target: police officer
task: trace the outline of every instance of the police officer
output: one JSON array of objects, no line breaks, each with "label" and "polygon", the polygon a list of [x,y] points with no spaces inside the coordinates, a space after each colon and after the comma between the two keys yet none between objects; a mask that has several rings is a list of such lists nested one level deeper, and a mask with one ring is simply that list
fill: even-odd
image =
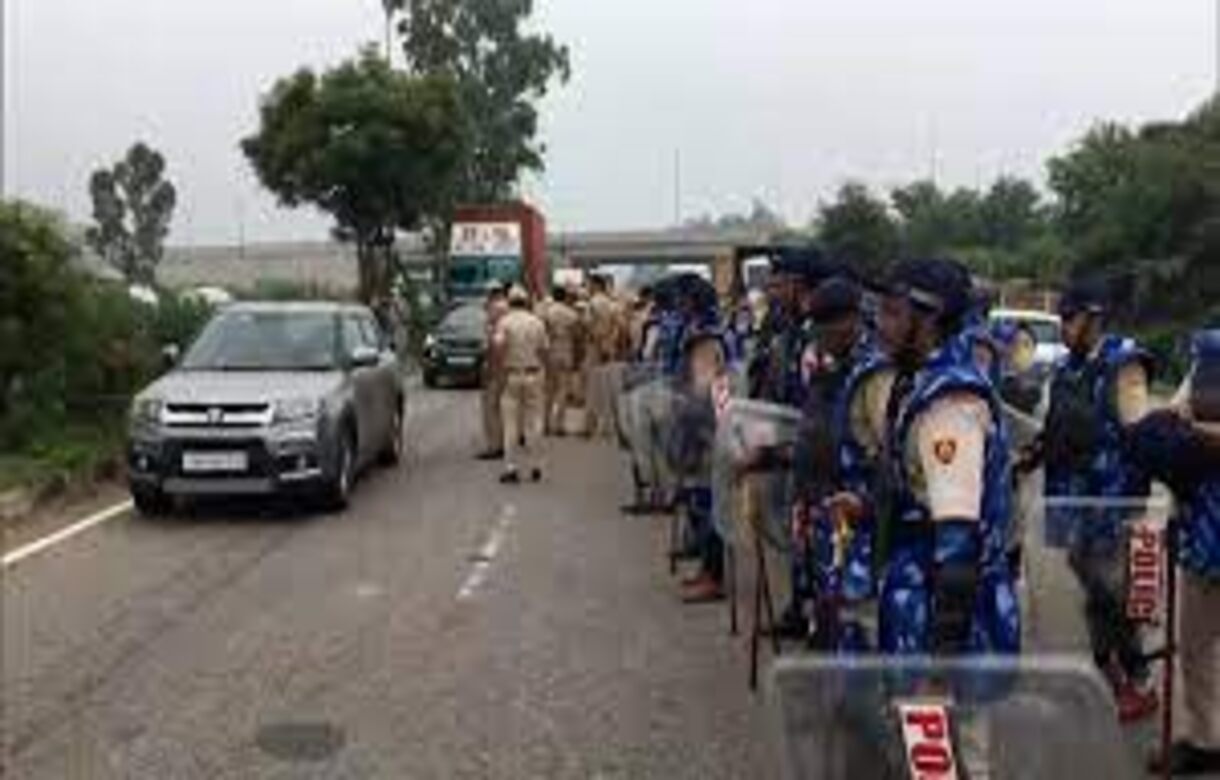
[{"label": "police officer", "polygon": [[972,298],[969,272],[956,262],[932,259],[902,262],[895,268],[881,302],[878,323],[880,337],[896,371],[886,410],[886,446],[883,458],[883,486],[872,500],[878,523],[878,546],[882,564],[879,606],[879,646],[883,653],[952,654],[967,652],[1019,652],[1020,618],[1016,593],[1004,552],[1010,508],[1008,447],[1002,414],[993,387],[969,355],[961,350],[959,339]]},{"label": "police officer", "polygon": [[771,274],[768,279],[768,306],[766,316],[760,328],[756,352],[749,367],[750,397],[775,403],[799,407],[801,402],[800,356],[804,349],[806,336],[800,304],[802,290],[808,278],[806,269],[814,254],[793,250],[780,250],[772,259]]},{"label": "police officer", "polygon": [[545,367],[549,349],[549,342],[545,323],[531,311],[527,291],[515,285],[508,294],[509,311],[497,324],[493,344],[504,371],[504,387],[501,404],[504,433],[505,468],[501,476],[502,483],[516,483],[520,481],[519,467],[527,468],[532,481],[538,482],[542,476],[543,452],[543,424],[545,413]]},{"label": "police officer", "polygon": [[1178,647],[1186,717],[1168,756],[1153,756],[1149,769],[1159,774],[1167,761],[1173,775],[1181,776],[1220,772],[1220,329],[1198,333],[1194,340],[1194,366],[1168,409],[1151,413],[1133,427],[1130,436],[1132,457],[1173,490],[1178,508],[1176,524],[1181,578]]},{"label": "police officer", "polygon": [[585,330],[586,341],[585,362],[587,415],[587,436],[598,436],[609,432],[610,416],[610,400],[605,383],[604,368],[616,359],[619,342],[618,328],[620,320],[617,302],[611,297],[609,279],[600,275],[592,275],[590,279],[591,293]]},{"label": "police officer", "polygon": [[[1148,411],[1149,355],[1128,339],[1105,333],[1106,297],[1103,285],[1084,279],[1067,288],[1058,306],[1068,353],[1053,369],[1043,434],[1030,462],[1044,461],[1046,498],[1123,499],[1148,497],[1151,485],[1147,473],[1131,460],[1124,445],[1125,431]],[[1112,686],[1122,721],[1133,721],[1151,714],[1158,708],[1156,691],[1147,686],[1149,670],[1140,645],[1137,625],[1127,617],[1125,606],[1126,544],[1123,523],[1129,513],[1122,510],[1061,508],[1049,506],[1045,515],[1048,528],[1070,527],[1069,562],[1085,593],[1085,615],[1094,658]]]},{"label": "police officer", "polygon": [[500,403],[503,392],[504,375],[498,352],[494,347],[493,341],[499,321],[508,311],[507,292],[500,284],[490,287],[484,303],[485,325],[485,347],[482,376],[483,383],[481,399],[482,424],[485,444],[485,448],[477,457],[481,460],[497,460],[503,457],[503,426]]},{"label": "police officer", "polygon": [[547,360],[546,432],[559,436],[565,435],[565,423],[568,409],[576,391],[575,385],[579,380],[577,358],[577,343],[579,338],[580,317],[568,303],[567,289],[556,287],[552,294],[552,300],[545,310],[543,316],[550,344]]},{"label": "police officer", "polygon": [[[807,511],[796,515],[806,521],[816,601],[814,643],[823,650],[864,651],[871,645],[875,621],[870,606],[875,592],[872,555],[873,523],[860,506],[844,499],[853,494],[872,495],[884,445],[885,408],[893,373],[866,326],[861,308],[862,290],[856,282],[838,274],[815,288],[811,313],[817,346],[816,369],[807,392],[804,436],[806,456],[798,458],[798,482]],[[852,518],[841,515],[855,510]]]},{"label": "police officer", "polygon": [[681,464],[689,479],[682,489],[680,499],[686,508],[694,547],[692,551],[699,561],[699,572],[682,582],[682,602],[689,604],[713,602],[724,599],[725,546],[712,520],[712,493],[710,481],[710,456],[716,429],[716,422],[712,391],[713,383],[727,367],[723,329],[704,312],[704,318],[692,323],[685,333],[682,369],[676,380],[678,390],[673,413],[676,417],[671,443],[671,459]]}]

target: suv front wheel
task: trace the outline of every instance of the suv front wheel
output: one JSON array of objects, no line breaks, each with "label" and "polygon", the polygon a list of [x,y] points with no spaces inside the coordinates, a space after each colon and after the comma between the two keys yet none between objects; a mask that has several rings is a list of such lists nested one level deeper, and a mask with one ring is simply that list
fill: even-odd
[{"label": "suv front wheel", "polygon": [[167,514],[171,507],[171,503],[168,496],[160,489],[149,487],[132,487],[131,492],[132,500],[138,513],[146,517],[155,517]]},{"label": "suv front wheel", "polygon": [[334,472],[327,481],[324,487],[324,502],[328,509],[339,511],[344,509],[348,506],[352,484],[354,480],[356,451],[354,438],[349,427],[345,427],[340,433],[336,446]]}]

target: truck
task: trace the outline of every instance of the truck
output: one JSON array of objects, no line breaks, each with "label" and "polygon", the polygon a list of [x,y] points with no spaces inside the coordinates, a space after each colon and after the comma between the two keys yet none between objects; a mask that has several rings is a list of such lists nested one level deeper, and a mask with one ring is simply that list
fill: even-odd
[{"label": "truck", "polygon": [[445,290],[450,301],[465,301],[483,297],[491,284],[520,283],[536,298],[545,295],[551,279],[547,252],[545,219],[537,209],[521,200],[499,204],[463,205],[454,209],[448,266],[446,271]]}]

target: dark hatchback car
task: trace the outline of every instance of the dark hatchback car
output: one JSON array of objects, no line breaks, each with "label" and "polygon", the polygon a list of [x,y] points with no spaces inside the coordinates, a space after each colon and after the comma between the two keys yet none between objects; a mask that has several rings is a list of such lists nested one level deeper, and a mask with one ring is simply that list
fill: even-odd
[{"label": "dark hatchback car", "polygon": [[486,345],[486,316],[481,303],[466,303],[450,310],[427,337],[423,357],[423,377],[426,387],[436,387],[442,384],[464,384],[478,386],[482,379],[483,362]]}]

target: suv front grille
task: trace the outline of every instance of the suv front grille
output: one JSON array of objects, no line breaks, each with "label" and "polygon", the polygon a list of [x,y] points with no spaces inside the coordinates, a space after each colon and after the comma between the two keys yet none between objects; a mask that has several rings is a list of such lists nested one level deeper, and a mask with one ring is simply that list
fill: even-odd
[{"label": "suv front grille", "polygon": [[258,427],[268,425],[271,421],[273,414],[273,407],[267,403],[247,404],[222,404],[168,403],[163,414],[163,423],[169,427],[226,427],[231,428]]}]

